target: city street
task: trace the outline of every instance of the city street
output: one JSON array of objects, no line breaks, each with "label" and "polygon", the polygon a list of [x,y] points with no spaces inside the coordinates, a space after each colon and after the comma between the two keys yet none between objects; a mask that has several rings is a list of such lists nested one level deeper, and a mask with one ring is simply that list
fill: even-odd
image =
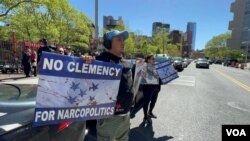
[{"label": "city street", "polygon": [[177,141],[181,140],[186,141],[220,141],[222,137],[221,134],[221,130],[222,124],[250,124],[250,70],[242,70],[221,65],[215,65],[217,64],[210,65],[210,69],[196,69],[194,63],[192,63],[179,74],[180,77],[169,84],[163,86],[158,98],[154,112],[157,116],[157,119],[153,119],[153,123],[152,126],[143,127],[139,127],[143,118],[142,110],[137,114],[135,118],[131,120],[131,130],[130,141],[136,141],[140,140],[149,141],[162,141],[169,140]]}]

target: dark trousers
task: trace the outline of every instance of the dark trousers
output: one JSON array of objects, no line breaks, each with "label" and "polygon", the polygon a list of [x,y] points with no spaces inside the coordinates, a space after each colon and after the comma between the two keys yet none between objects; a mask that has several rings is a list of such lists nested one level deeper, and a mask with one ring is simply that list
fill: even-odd
[{"label": "dark trousers", "polygon": [[31,70],[31,66],[28,62],[27,64],[24,64],[24,72],[26,76],[29,76]]},{"label": "dark trousers", "polygon": [[[149,104],[151,101],[151,99],[153,95],[157,90],[158,86],[157,88],[158,85],[143,85],[143,94],[144,98],[143,96],[144,103],[143,107],[144,117],[146,119],[148,114]],[[155,101],[152,105],[154,107],[156,100]],[[157,98],[158,97],[154,98],[157,99]]]},{"label": "dark trousers", "polygon": [[158,97],[158,93],[160,92],[161,86],[162,85],[158,85],[157,89],[155,90],[151,98],[150,104],[149,113],[153,113],[152,112],[154,108]]},{"label": "dark trousers", "polygon": [[33,71],[33,75],[36,76],[37,76],[37,67],[36,66],[32,66]]}]

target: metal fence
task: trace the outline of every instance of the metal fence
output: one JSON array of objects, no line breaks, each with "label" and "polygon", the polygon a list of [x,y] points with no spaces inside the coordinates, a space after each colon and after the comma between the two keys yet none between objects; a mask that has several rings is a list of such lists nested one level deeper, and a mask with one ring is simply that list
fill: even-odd
[{"label": "metal fence", "polygon": [[[5,41],[0,41],[0,61],[3,62],[12,62],[16,59],[18,60],[22,58],[22,55],[24,48],[22,43],[16,43],[16,45],[13,44],[13,42]],[[14,47],[15,46],[17,47]]]},{"label": "metal fence", "polygon": [[4,72],[3,70],[4,66],[8,66],[10,70],[14,70],[12,72],[18,71],[22,69],[21,65],[22,59],[23,54],[25,49],[28,48],[32,48],[30,49],[38,51],[37,50],[40,46],[40,44],[39,43],[25,42],[21,42],[5,41],[1,41],[0,39],[0,68],[2,72]]}]

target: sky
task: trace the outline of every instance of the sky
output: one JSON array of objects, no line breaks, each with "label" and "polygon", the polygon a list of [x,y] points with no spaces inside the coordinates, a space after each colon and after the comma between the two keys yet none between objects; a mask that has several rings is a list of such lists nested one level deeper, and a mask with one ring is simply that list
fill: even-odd
[{"label": "sky", "polygon": [[[196,22],[196,34],[195,49],[203,49],[208,41],[214,36],[224,33],[228,31],[228,27],[229,21],[233,20],[233,13],[230,12],[230,4],[235,0],[99,0],[99,13],[98,11],[99,19],[99,34],[103,28],[103,16],[113,16],[116,20],[120,15],[123,20],[129,31],[134,32],[139,31],[143,35],[152,36],[152,22],[161,22],[170,24],[170,30],[180,30],[184,32],[186,31],[187,22]],[[85,13],[94,23],[95,19],[95,0],[70,0],[70,4],[79,11]]]}]

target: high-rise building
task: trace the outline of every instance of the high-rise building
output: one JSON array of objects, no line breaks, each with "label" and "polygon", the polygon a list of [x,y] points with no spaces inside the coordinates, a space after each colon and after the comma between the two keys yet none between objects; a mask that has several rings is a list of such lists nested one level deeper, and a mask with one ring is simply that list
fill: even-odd
[{"label": "high-rise building", "polygon": [[235,0],[231,5],[230,11],[234,14],[233,16],[233,20],[229,22],[229,26],[228,29],[232,31],[231,38],[227,40],[227,45],[229,48],[238,49],[243,49],[247,55],[248,56],[247,58],[249,59],[249,51],[248,49],[250,45],[250,4],[250,0]]},{"label": "high-rise building", "polygon": [[169,39],[172,44],[174,44],[178,45],[178,48],[181,53],[181,56],[184,57],[190,57],[191,55],[191,48],[186,44],[187,42],[187,37],[186,35],[188,34],[181,32],[183,31],[178,30],[175,30],[171,31],[169,35]]},{"label": "high-rise building", "polygon": [[113,29],[120,24],[124,25],[123,24],[123,21],[121,16],[118,17],[118,20],[116,20],[111,16],[103,16],[103,27],[105,30],[109,30]]},{"label": "high-rise building", "polygon": [[187,28],[186,32],[184,36],[183,46],[183,50],[184,56],[191,57],[192,52],[195,50],[196,33],[196,23],[194,22],[188,22],[187,24]]},{"label": "high-rise building", "polygon": [[193,50],[195,50],[195,46],[196,36],[196,23],[194,22],[188,22],[187,25],[187,31],[186,29],[187,35],[187,44],[192,47],[190,48]]},{"label": "high-rise building", "polygon": [[166,30],[165,31],[169,32],[170,26],[170,24],[168,24],[160,22],[154,22],[152,26],[152,36],[153,36],[160,31]]}]

